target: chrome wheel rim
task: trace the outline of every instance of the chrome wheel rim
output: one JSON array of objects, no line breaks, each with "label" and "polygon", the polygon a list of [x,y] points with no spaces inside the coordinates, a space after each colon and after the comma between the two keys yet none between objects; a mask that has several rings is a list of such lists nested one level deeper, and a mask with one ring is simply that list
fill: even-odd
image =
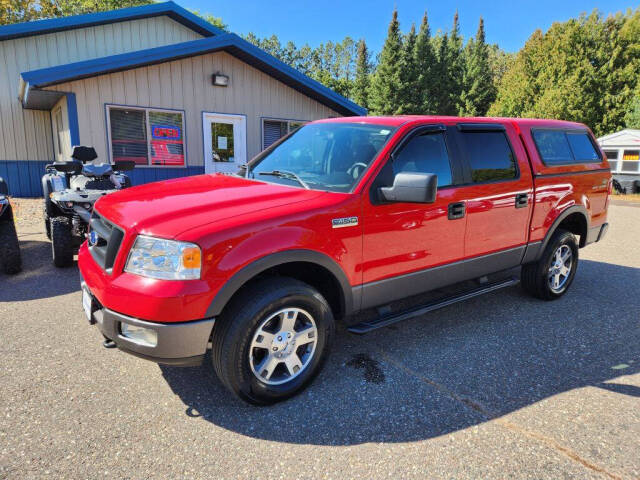
[{"label": "chrome wheel rim", "polygon": [[548,273],[548,280],[550,289],[554,292],[557,293],[563,290],[567,282],[570,275],[573,262],[571,248],[567,245],[561,245],[554,253]]},{"label": "chrome wheel rim", "polygon": [[258,326],[251,342],[249,350],[249,361],[252,372],[260,381],[269,385],[278,385],[290,381],[303,373],[310,363],[314,355],[317,343],[317,328],[314,318],[305,310],[298,308],[285,308],[271,315]]}]

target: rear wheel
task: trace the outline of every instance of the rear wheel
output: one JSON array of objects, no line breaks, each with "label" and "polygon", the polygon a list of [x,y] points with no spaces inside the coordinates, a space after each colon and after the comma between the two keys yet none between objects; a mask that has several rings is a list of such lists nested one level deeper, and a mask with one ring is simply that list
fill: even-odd
[{"label": "rear wheel", "polygon": [[71,222],[67,217],[59,216],[50,219],[50,225],[53,262],[56,267],[62,268],[71,266],[73,264],[74,248],[74,241],[71,230]]},{"label": "rear wheel", "polygon": [[309,285],[290,278],[276,278],[254,284],[240,293],[219,319],[214,328],[212,346],[212,360],[215,371],[226,387],[243,400],[256,404],[271,404],[293,396],[307,386],[320,370],[329,348],[334,329],[334,320],[330,307],[322,295]]},{"label": "rear wheel", "polygon": [[578,244],[574,235],[570,232],[563,230],[558,230],[552,236],[541,257],[537,262],[522,266],[521,282],[524,289],[533,296],[546,300],[554,300],[565,294],[572,282],[578,266]]},{"label": "rear wheel", "polygon": [[0,266],[2,267],[2,271],[7,274],[16,274],[22,270],[22,264],[18,239],[14,223],[13,221],[2,221],[0,224]]}]

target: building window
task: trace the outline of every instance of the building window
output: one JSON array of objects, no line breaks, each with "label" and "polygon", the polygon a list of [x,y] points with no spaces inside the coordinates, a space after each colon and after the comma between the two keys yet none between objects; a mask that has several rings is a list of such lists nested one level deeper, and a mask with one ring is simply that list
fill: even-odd
[{"label": "building window", "polygon": [[288,120],[263,119],[262,129],[263,135],[263,150],[269,147],[283,137],[299,128],[306,123],[306,121]]},{"label": "building window", "polygon": [[112,161],[134,161],[137,166],[161,166],[174,167],[185,166],[184,121],[184,112],[178,111],[148,108],[108,106],[108,132]]},{"label": "building window", "polygon": [[501,131],[470,131],[468,132],[461,132],[464,146],[471,169],[472,181],[478,183],[507,180],[516,178],[518,173],[514,156],[506,137],[505,133]]},{"label": "building window", "polygon": [[618,161],[618,151],[616,150],[605,150],[604,152],[609,162],[610,168],[612,172],[613,172],[617,171]]},{"label": "building window", "polygon": [[623,153],[621,167],[620,171],[625,172],[632,173],[636,173],[639,171],[640,161],[640,150],[629,150],[625,149]]}]

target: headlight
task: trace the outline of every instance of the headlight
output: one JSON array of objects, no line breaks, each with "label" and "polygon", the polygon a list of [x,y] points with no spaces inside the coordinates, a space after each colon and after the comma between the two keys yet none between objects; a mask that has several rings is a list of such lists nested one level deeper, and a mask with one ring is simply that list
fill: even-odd
[{"label": "headlight", "polygon": [[201,272],[201,251],[199,247],[192,243],[174,241],[139,235],[136,240],[129,254],[125,270],[127,272],[151,278],[170,280],[182,280],[199,279]]}]

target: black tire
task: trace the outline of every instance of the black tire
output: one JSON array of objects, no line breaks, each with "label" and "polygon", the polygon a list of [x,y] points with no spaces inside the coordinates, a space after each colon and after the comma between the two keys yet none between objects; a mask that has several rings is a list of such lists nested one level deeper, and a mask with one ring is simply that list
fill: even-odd
[{"label": "black tire", "polygon": [[22,270],[22,263],[18,239],[14,223],[11,219],[10,221],[0,221],[0,265],[4,273],[12,275],[16,274]]},{"label": "black tire", "polygon": [[[578,252],[578,243],[575,236],[571,232],[560,229],[554,232],[541,257],[537,262],[523,265],[521,275],[521,283],[524,290],[533,296],[545,300],[554,300],[559,298],[567,292],[575,276],[577,270],[579,257]],[[564,244],[571,250],[571,264],[568,276],[560,288],[556,289],[552,288],[550,281],[550,271],[556,253]]]},{"label": "black tire", "polygon": [[59,216],[50,219],[53,263],[56,267],[63,268],[73,265],[74,249],[74,241],[71,230],[71,221],[66,217]]},{"label": "black tire", "polygon": [[[237,396],[243,400],[253,404],[263,405],[272,404],[289,398],[303,390],[320,371],[329,350],[335,328],[333,314],[326,300],[316,289],[298,280],[282,277],[258,282],[243,289],[225,309],[214,327],[212,342],[212,361],[214,369],[223,384]],[[313,353],[301,372],[288,381],[277,385],[271,385],[261,380],[252,371],[249,357],[253,338],[262,322],[283,308],[301,308],[312,316],[317,328],[317,342]]]},{"label": "black tire", "polygon": [[43,210],[43,212],[44,226],[46,235],[49,240],[51,240],[51,222],[50,217],[47,212],[47,208],[46,203]]},{"label": "black tire", "polygon": [[51,199],[50,194],[52,190],[50,183],[47,176],[42,177],[42,184],[44,200],[44,211],[46,217],[51,218],[59,215],[58,209]]}]

